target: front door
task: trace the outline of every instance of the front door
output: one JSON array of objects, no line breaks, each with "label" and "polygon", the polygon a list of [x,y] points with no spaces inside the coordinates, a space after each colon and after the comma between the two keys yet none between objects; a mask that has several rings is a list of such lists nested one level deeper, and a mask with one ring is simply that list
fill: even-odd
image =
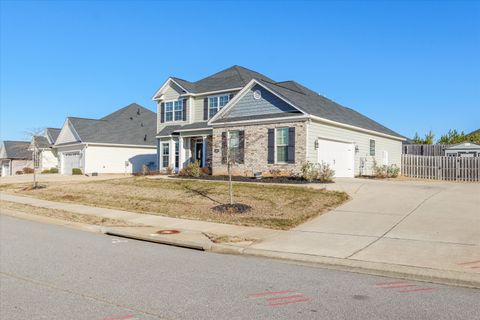
[{"label": "front door", "polygon": [[203,167],[203,142],[199,141],[198,140],[195,144],[195,155],[194,160],[199,162],[200,163],[200,167]]}]

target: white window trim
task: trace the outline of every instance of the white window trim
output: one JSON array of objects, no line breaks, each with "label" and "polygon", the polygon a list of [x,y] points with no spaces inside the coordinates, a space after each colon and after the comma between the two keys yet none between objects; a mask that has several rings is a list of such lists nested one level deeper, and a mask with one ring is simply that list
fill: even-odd
[{"label": "white window trim", "polygon": [[[288,160],[283,162],[278,161],[278,157],[277,147],[280,146],[286,146],[287,148],[287,153],[289,144],[288,142],[286,145],[277,145],[277,130],[282,129],[287,129],[287,136],[289,133],[289,127],[276,127],[274,131],[274,147],[275,145],[274,152],[274,158],[275,156],[274,163],[277,164],[288,164]],[[289,137],[288,138],[289,140]]]},{"label": "white window trim", "polygon": [[[163,102],[164,104],[163,109],[164,107],[164,123],[171,122],[179,122],[183,121],[184,104],[184,100],[182,99],[174,99],[172,100],[167,100]],[[181,111],[181,115],[180,119],[176,119],[175,114],[175,102],[181,102],[181,107],[182,105]],[[171,103],[173,104],[172,115],[172,120],[167,120],[167,116],[166,105],[167,103]]]},{"label": "white window trim", "polygon": [[[161,168],[164,169],[168,168],[169,165],[170,167],[170,142],[161,142],[161,159],[160,164],[161,162]],[[169,164],[166,168],[164,165],[164,157],[167,156],[168,158],[168,162]],[[168,154],[164,154],[164,146],[167,145],[168,147]]]},{"label": "white window trim", "polygon": [[[376,140],[374,139],[369,139],[369,156],[375,157],[377,156],[376,147]],[[371,153],[372,147],[371,149],[371,144],[372,140],[374,142],[374,146],[373,150],[374,154],[373,155],[371,154],[372,152]]]},{"label": "white window trim", "polygon": [[[213,118],[218,112],[230,102],[230,93],[226,93],[224,94],[209,96],[207,97],[208,101],[208,118],[209,120]],[[210,108],[211,110],[210,103],[210,99],[212,98],[216,98],[217,102],[217,109],[215,113],[211,117],[210,114]],[[220,105],[220,97],[224,97],[226,96],[228,98],[227,102],[222,108]]]}]

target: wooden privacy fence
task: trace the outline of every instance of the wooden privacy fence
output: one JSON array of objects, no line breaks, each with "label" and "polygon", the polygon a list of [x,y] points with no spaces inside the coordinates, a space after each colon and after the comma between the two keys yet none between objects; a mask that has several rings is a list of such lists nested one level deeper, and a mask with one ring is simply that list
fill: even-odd
[{"label": "wooden privacy fence", "polygon": [[401,169],[402,175],[410,177],[441,180],[458,181],[480,181],[480,157],[464,157],[442,156],[422,156],[402,154],[402,162]]},{"label": "wooden privacy fence", "polygon": [[444,156],[445,154],[445,149],[449,147],[451,145],[434,144],[436,145],[418,144],[406,144],[402,146],[402,153],[405,154],[415,155],[430,156]]}]

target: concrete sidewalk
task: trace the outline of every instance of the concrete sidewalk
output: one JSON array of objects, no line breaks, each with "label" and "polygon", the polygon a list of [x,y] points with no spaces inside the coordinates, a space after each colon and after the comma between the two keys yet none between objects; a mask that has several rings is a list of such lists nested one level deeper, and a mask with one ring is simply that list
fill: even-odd
[{"label": "concrete sidewalk", "polygon": [[[309,187],[345,191],[352,196],[352,200],[339,207],[289,231],[283,231],[173,218],[72,204],[55,202],[0,193],[0,199],[37,206],[124,220],[147,225],[157,228],[182,230],[179,235],[156,236],[154,229],[140,228],[111,228],[107,230],[113,234],[139,238],[145,240],[173,244],[168,242],[197,241],[203,249],[219,252],[256,255],[318,264],[342,269],[448,283],[480,287],[480,184],[410,181],[383,181],[360,179],[337,179],[336,184],[318,185],[309,185]],[[240,242],[224,244],[212,244],[202,233],[207,233],[257,239],[253,242]]]}]

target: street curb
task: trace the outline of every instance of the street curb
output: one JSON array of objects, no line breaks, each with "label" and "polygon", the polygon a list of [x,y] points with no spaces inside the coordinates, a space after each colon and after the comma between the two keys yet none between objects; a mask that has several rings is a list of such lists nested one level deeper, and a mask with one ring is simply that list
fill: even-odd
[{"label": "street curb", "polygon": [[319,256],[295,253],[281,252],[251,248],[247,248],[241,253],[248,255],[289,261],[306,265],[317,266],[329,269],[382,276],[434,283],[480,289],[480,279],[479,275],[447,270],[442,270],[401,265],[364,261],[351,259],[347,259]]},{"label": "street curb", "polygon": [[3,215],[21,219],[25,220],[62,226],[78,230],[91,232],[98,233],[102,233],[102,226],[98,225],[89,224],[78,222],[73,222],[56,218],[48,217],[37,215],[15,210],[2,208],[1,215]]},{"label": "street curb", "polygon": [[102,231],[104,234],[116,236],[132,239],[156,243],[168,245],[180,247],[204,251],[210,251],[211,245],[207,243],[202,244],[197,242],[183,240],[179,240],[174,238],[156,237],[147,235],[141,235],[137,233],[129,232],[122,230],[114,230],[106,228],[102,228]]},{"label": "street curb", "polygon": [[2,214],[27,220],[58,225],[80,230],[116,236],[150,242],[222,254],[253,256],[274,259],[285,262],[308,266],[366,274],[418,281],[480,289],[480,275],[476,274],[445,270],[433,269],[410,266],[365,261],[295,253],[266,250],[209,242],[204,243],[192,241],[181,240],[173,238],[157,237],[140,235],[137,233],[109,229],[109,227],[93,225],[83,223],[71,222],[54,218],[39,216],[19,211],[2,209]]}]

